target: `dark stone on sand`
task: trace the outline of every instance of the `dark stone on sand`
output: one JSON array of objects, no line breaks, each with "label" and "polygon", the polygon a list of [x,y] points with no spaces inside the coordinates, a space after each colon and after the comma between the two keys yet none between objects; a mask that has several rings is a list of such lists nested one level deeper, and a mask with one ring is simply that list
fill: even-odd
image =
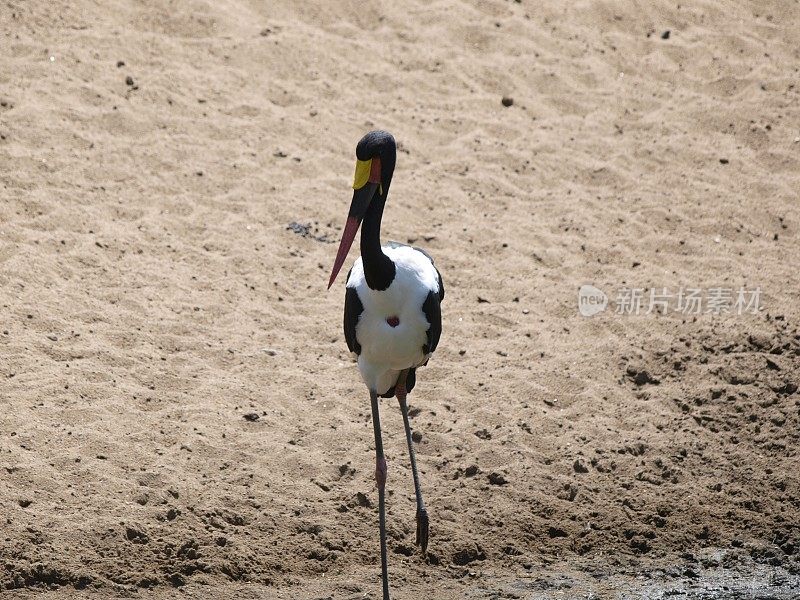
[{"label": "dark stone on sand", "polygon": [[795,393],[798,389],[798,385],[790,381],[784,381],[784,383],[780,385],[773,386],[772,389],[776,393],[784,395],[791,395]]},{"label": "dark stone on sand", "polygon": [[252,413],[247,413],[243,415],[243,418],[248,421],[253,422],[259,420],[260,416],[259,414],[255,412],[250,412]]},{"label": "dark stone on sand", "polygon": [[569,535],[565,530],[552,526],[548,528],[548,536],[551,538],[566,537]]},{"label": "dark stone on sand", "polygon": [[507,485],[508,481],[501,473],[493,472],[488,475],[489,483],[495,485]]},{"label": "dark stone on sand", "polygon": [[132,86],[134,85],[134,81],[132,77],[130,75],[126,77],[125,82],[128,86]]},{"label": "dark stone on sand", "polygon": [[588,473],[589,470],[585,463],[580,459],[576,459],[573,464],[573,468],[576,473]]},{"label": "dark stone on sand", "polygon": [[482,561],[486,559],[486,554],[480,547],[476,546],[473,548],[462,549],[454,553],[453,558],[453,563],[459,566],[465,566],[475,561]]},{"label": "dark stone on sand", "polygon": [[628,375],[638,387],[647,384],[658,384],[659,380],[655,378],[647,371],[643,369],[639,369],[633,366],[629,365],[626,370],[627,375]]},{"label": "dark stone on sand", "polygon": [[513,106],[514,102],[513,98],[506,96],[504,96],[501,101],[501,102],[504,107],[508,107]]},{"label": "dark stone on sand", "polygon": [[661,39],[666,40],[670,38],[671,32],[670,30],[665,30],[661,35]]}]

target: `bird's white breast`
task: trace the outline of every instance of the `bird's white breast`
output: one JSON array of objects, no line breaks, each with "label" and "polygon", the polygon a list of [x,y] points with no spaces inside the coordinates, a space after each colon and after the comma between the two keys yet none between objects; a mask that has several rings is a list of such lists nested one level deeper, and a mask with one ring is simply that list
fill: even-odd
[{"label": "bird's white breast", "polygon": [[[364,309],[356,326],[356,336],[361,348],[358,364],[362,376],[367,386],[382,394],[393,386],[401,370],[422,365],[427,358],[422,348],[428,340],[426,335],[429,325],[422,307],[429,293],[439,291],[438,275],[430,259],[420,251],[408,246],[384,246],[383,251],[395,264],[396,272],[394,280],[386,290],[378,291],[370,289],[366,283],[361,257],[356,260],[346,286],[355,289]],[[386,320],[395,317],[400,321],[396,327],[392,327]]]}]

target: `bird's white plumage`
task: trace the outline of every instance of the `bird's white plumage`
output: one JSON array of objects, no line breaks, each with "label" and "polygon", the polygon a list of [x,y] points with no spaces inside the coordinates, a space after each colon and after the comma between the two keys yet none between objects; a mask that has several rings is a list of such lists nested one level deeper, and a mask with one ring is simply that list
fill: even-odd
[{"label": "bird's white plumage", "polygon": [[[423,365],[428,358],[422,349],[428,340],[426,335],[429,325],[422,307],[430,291],[439,292],[438,274],[429,257],[420,251],[408,246],[385,246],[381,249],[395,264],[396,271],[394,280],[386,290],[378,291],[370,289],[366,283],[361,256],[356,260],[347,282],[347,287],[355,289],[363,307],[356,329],[356,337],[361,347],[358,364],[362,378],[367,386],[382,395],[394,385],[401,370]],[[386,321],[391,317],[397,317],[400,323],[394,328]]]}]

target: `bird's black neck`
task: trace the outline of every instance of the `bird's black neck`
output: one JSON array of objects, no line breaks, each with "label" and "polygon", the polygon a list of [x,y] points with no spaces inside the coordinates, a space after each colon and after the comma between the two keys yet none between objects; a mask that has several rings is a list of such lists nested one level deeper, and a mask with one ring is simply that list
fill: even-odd
[{"label": "bird's black neck", "polygon": [[383,195],[376,195],[369,207],[362,224],[360,247],[366,281],[369,288],[380,291],[387,289],[394,279],[396,270],[395,265],[391,259],[383,253],[381,246],[380,235],[381,222],[388,186],[384,186]]},{"label": "bird's black neck", "polygon": [[396,144],[392,135],[385,131],[372,131],[364,136],[356,147],[357,159],[364,161],[375,158],[380,161],[380,184],[368,207],[362,223],[360,247],[366,282],[370,289],[381,291],[387,289],[394,279],[396,271],[395,263],[381,250],[380,233],[381,221],[396,162]]}]

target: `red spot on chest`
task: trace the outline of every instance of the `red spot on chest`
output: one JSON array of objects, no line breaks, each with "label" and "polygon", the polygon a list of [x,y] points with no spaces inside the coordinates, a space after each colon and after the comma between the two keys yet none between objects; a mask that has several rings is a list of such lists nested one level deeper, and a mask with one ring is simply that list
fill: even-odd
[{"label": "red spot on chest", "polygon": [[393,328],[398,326],[400,322],[398,317],[396,316],[391,316],[386,319],[386,322]]}]

